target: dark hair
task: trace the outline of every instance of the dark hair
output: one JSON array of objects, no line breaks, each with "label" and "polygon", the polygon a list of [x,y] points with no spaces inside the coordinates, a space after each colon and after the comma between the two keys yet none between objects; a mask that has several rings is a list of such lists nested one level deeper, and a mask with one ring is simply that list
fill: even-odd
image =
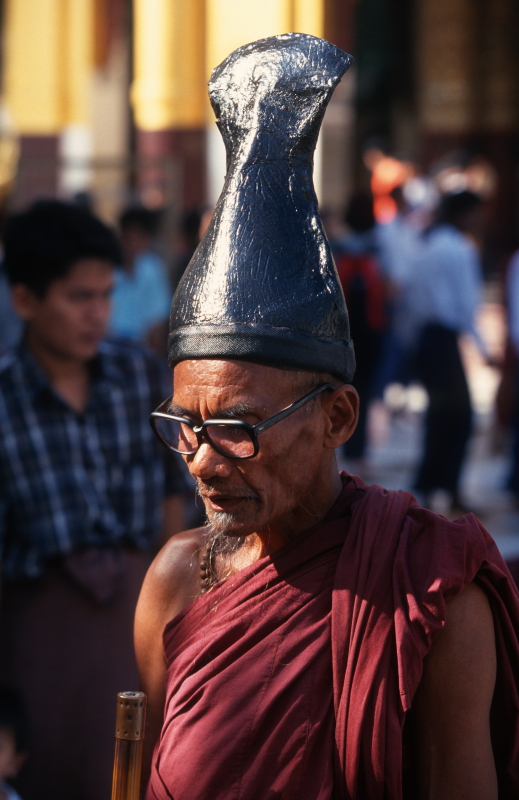
[{"label": "dark hair", "polygon": [[353,195],[349,203],[344,219],[348,226],[356,233],[363,233],[371,229],[375,224],[375,220],[373,208],[373,199],[371,194],[364,192],[360,192]]},{"label": "dark hair", "polygon": [[16,753],[27,752],[29,741],[29,727],[27,713],[25,705],[18,691],[12,688],[0,685],[0,729],[9,730],[14,734]]},{"label": "dark hair", "polygon": [[8,218],[4,236],[4,263],[6,272],[11,285],[19,283],[24,284],[42,299],[52,281],[65,276],[76,262],[85,258],[99,258],[115,264],[121,262],[121,253],[114,233],[87,209],[57,200],[42,200],[35,203],[27,210]]},{"label": "dark hair", "polygon": [[119,221],[119,225],[122,230],[130,228],[138,228],[143,232],[151,236],[155,236],[158,231],[162,216],[161,210],[153,210],[145,208],[141,206],[131,206],[124,210],[120,216]]},{"label": "dark hair", "polygon": [[482,204],[482,199],[478,194],[464,189],[463,191],[446,194],[443,198],[441,202],[438,214],[438,221],[443,223],[456,224],[460,217],[471,211]]}]

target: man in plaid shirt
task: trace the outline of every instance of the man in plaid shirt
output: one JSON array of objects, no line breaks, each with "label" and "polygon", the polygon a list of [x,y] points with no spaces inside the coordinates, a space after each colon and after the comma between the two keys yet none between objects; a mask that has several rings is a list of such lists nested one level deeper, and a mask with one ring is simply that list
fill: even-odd
[{"label": "man in plaid shirt", "polygon": [[[132,619],[139,590],[153,547],[183,526],[180,511],[185,480],[176,462],[160,453],[146,418],[167,392],[167,375],[153,355],[138,346],[104,340],[109,318],[114,266],[120,255],[113,233],[87,211],[56,201],[44,201],[10,220],[5,234],[5,266],[12,288],[15,307],[26,324],[22,344],[0,357],[0,547],[2,566],[2,599],[0,621],[0,668],[2,680],[18,687],[25,696],[31,718],[33,737],[28,763],[18,785],[24,799],[77,797],[77,779],[81,779],[83,798],[109,797],[113,731],[113,709],[116,692],[137,688],[132,642]],[[73,708],[81,701],[80,729]]]}]

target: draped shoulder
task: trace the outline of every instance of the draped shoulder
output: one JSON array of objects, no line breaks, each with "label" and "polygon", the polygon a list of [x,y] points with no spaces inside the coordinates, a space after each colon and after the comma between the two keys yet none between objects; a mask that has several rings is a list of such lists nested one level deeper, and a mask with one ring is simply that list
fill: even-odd
[{"label": "draped shoulder", "polygon": [[494,615],[499,666],[498,683],[493,711],[494,735],[501,743],[503,797],[506,785],[519,789],[519,703],[515,675],[519,674],[519,594],[494,541],[472,513],[453,522],[418,506],[413,496],[405,492],[391,492],[376,486],[367,487],[355,478],[358,493],[352,507],[349,531],[338,563],[332,603],[332,641],[338,765],[337,780],[344,780],[348,797],[356,797],[365,790],[372,800],[402,797],[402,733],[404,721],[421,678],[424,659],[445,623],[447,602],[475,580],[485,591]]}]

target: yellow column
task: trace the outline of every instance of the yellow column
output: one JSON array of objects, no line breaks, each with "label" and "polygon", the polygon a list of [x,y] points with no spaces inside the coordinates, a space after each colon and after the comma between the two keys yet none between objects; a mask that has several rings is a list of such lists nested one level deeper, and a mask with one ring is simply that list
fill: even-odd
[{"label": "yellow column", "polygon": [[324,37],[325,5],[325,0],[294,0],[293,5],[293,31],[307,33],[319,37]]},{"label": "yellow column", "polygon": [[207,0],[207,64],[209,72],[236,48],[258,39],[293,31],[307,33],[317,36],[322,36],[324,27],[324,0],[252,0]]},{"label": "yellow column", "polygon": [[[236,48],[259,39],[290,32],[300,32],[322,37],[324,29],[324,18],[325,0],[253,0],[206,0],[207,16],[207,77],[216,66]],[[222,187],[225,171],[225,154],[220,135],[215,126],[212,111],[208,109],[208,180],[209,198],[212,203],[216,202]],[[319,155],[316,162],[318,174]]]},{"label": "yellow column", "polygon": [[252,41],[292,30],[294,22],[293,15],[292,0],[237,0],[207,0],[207,64],[209,73],[228,55],[237,48]]},{"label": "yellow column", "polygon": [[204,46],[204,0],[134,0],[134,79],[131,95],[137,128],[146,131],[167,130],[173,128],[190,128],[203,125],[205,109]]},{"label": "yellow column", "polygon": [[91,99],[94,64],[94,0],[66,0],[66,5],[63,23],[64,27],[64,38],[63,47],[66,66],[63,77],[66,102],[65,109],[65,120],[67,124],[91,124]]},{"label": "yellow column", "polygon": [[138,181],[143,202],[149,205],[170,204],[182,199],[186,206],[200,205],[205,199],[205,165],[204,161],[206,100],[205,57],[205,0],[133,0],[134,40],[134,79],[131,91],[131,98],[137,130],[137,150],[142,160]]},{"label": "yellow column", "polygon": [[90,171],[71,167],[71,163],[91,157],[91,87],[94,65],[93,40],[94,0],[7,0],[5,17],[4,100],[17,131],[22,137],[20,168],[21,173],[20,186],[31,186],[27,196],[20,197],[20,202],[26,203],[33,195],[51,193],[55,190],[57,158],[59,153],[66,161],[60,175],[61,189],[73,191],[89,187]]},{"label": "yellow column", "polygon": [[90,189],[93,178],[92,170],[88,162],[93,156],[93,141],[92,98],[95,54],[94,42],[95,0],[64,0],[63,30],[64,28],[63,49],[65,68],[62,78],[65,102],[63,127],[60,142],[60,152],[62,163],[60,175],[60,188],[68,194]]},{"label": "yellow column", "polygon": [[65,70],[63,24],[65,4],[63,0],[7,0],[5,11],[4,99],[20,134],[45,136],[57,134],[64,120],[65,102],[63,87],[63,75]]}]

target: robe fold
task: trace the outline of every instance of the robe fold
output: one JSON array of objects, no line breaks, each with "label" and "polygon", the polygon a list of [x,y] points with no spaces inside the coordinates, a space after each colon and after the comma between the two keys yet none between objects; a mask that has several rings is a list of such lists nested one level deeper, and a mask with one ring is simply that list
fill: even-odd
[{"label": "robe fold", "polygon": [[251,565],[196,599],[164,628],[164,648],[167,665],[165,721],[155,753],[147,800],[354,800],[398,800],[402,797],[403,725],[422,675],[423,660],[445,622],[445,603],[474,580],[486,591],[494,618],[499,671],[491,715],[493,743],[498,767],[500,800],[516,800],[519,795],[519,594],[492,539],[472,514],[451,522],[418,506],[410,493],[388,491],[343,473],[343,491],[326,518],[277,552]]}]

